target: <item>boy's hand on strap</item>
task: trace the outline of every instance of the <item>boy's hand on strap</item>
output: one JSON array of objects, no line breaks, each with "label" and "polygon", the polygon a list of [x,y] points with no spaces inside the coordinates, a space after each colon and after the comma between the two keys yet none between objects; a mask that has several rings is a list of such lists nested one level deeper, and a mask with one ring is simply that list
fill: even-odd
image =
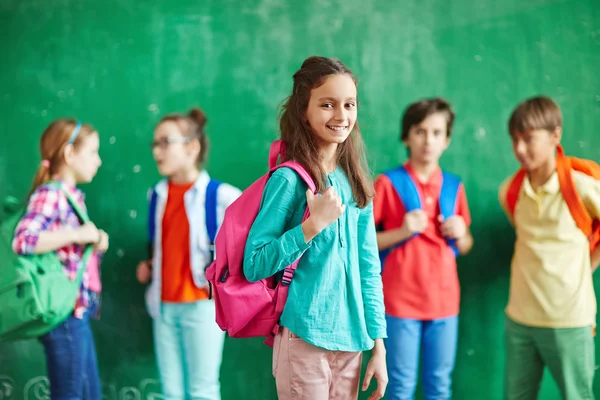
[{"label": "boy's hand on strap", "polygon": [[367,390],[373,377],[377,380],[377,388],[367,400],[380,400],[385,394],[388,381],[388,378],[386,362],[386,351],[384,346],[383,339],[376,339],[371,358],[368,364],[362,387],[363,392]]},{"label": "boy's hand on strap", "polygon": [[150,280],[152,276],[152,271],[151,267],[152,263],[151,259],[146,261],[142,261],[138,264],[136,272],[136,276],[139,282],[143,284],[147,284]]},{"label": "boy's hand on strap", "polygon": [[422,209],[417,209],[405,214],[402,225],[400,228],[391,229],[386,231],[377,232],[377,240],[378,248],[380,251],[391,247],[410,238],[414,235],[422,232],[427,228],[428,220],[426,213]]},{"label": "boy's hand on strap", "polygon": [[409,237],[413,235],[418,233],[422,233],[426,229],[428,221],[427,214],[421,209],[416,209],[405,214],[402,226],[401,227],[401,235],[405,237]]},{"label": "boy's hand on strap", "polygon": [[464,220],[461,216],[457,215],[452,216],[445,220],[443,218],[440,214],[439,219],[441,223],[441,232],[443,236],[452,239],[459,239],[465,236],[467,232],[467,228]]}]

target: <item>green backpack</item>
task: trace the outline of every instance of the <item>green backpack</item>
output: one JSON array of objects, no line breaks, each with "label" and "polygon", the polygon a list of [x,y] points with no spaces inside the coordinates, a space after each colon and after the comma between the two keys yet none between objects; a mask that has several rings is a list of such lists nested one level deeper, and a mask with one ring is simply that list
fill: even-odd
[{"label": "green backpack", "polygon": [[[22,209],[10,216],[0,224],[0,341],[18,340],[36,338],[49,332],[67,319],[74,310],[86,265],[93,251],[93,246],[88,245],[84,251],[82,263],[75,280],[71,281],[64,271],[63,265],[55,251],[37,255],[20,256],[12,250],[12,243],[15,230],[20,220],[26,212]],[[89,222],[89,218],[67,192],[61,189],[83,224]],[[50,184],[60,188],[55,182]]]}]

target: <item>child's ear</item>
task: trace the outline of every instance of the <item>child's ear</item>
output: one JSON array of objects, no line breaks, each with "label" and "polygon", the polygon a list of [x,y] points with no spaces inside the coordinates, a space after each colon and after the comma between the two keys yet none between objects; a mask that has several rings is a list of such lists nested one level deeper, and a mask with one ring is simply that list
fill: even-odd
[{"label": "child's ear", "polygon": [[67,144],[64,149],[63,152],[63,156],[64,162],[68,165],[70,165],[70,163],[75,153],[75,150],[73,145],[71,144]]},{"label": "child's ear", "polygon": [[190,150],[195,154],[198,156],[200,154],[201,150],[201,145],[199,140],[193,140],[189,143],[190,147]]},{"label": "child's ear", "polygon": [[551,138],[555,145],[561,144],[560,143],[562,136],[562,128],[560,127],[556,127],[551,133],[550,131]]}]

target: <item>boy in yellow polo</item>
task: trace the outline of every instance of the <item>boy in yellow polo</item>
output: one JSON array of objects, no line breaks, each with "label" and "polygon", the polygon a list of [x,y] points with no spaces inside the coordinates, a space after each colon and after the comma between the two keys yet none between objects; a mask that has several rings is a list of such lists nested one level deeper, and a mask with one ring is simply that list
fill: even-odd
[{"label": "boy in yellow polo", "polygon": [[[513,141],[513,150],[526,175],[520,188],[514,213],[509,212],[507,204],[507,192],[511,179],[507,179],[500,187],[499,201],[516,229],[515,249],[512,261],[509,300],[506,309],[506,365],[505,388],[507,400],[533,400],[537,398],[544,368],[548,367],[561,392],[563,399],[594,399],[592,388],[594,372],[594,340],[592,330],[596,316],[596,300],[592,278],[593,269],[600,263],[600,250],[591,254],[587,237],[577,226],[562,196],[556,169],[556,148],[560,144],[562,121],[561,111],[554,101],[546,97],[537,97],[526,100],[515,108],[509,122],[509,131]],[[596,219],[600,217],[600,182],[581,172],[573,171],[572,175],[576,188],[590,216]]]}]

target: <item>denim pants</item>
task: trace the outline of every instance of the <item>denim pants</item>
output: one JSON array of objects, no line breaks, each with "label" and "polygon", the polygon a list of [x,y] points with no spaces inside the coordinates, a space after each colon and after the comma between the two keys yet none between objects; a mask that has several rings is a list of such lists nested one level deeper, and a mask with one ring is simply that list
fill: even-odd
[{"label": "denim pants", "polygon": [[419,360],[422,354],[423,368],[423,392],[425,400],[448,400],[452,398],[451,386],[452,382],[451,376],[454,368],[457,347],[458,325],[458,316],[425,321],[386,316],[388,337],[385,341],[386,346],[389,381],[386,398],[392,400],[412,400],[418,383]]},{"label": "denim pants", "polygon": [[225,334],[216,323],[215,305],[213,300],[201,300],[190,303],[161,303],[161,317],[154,320],[154,337],[159,373],[163,393],[166,400],[220,400],[220,385],[219,378]]},{"label": "denim pants", "polygon": [[72,315],[64,322],[53,330],[39,338],[45,350],[47,370],[50,386],[50,399],[55,400],[101,400],[101,389],[95,345],[90,325],[90,317],[95,311],[95,305],[85,312],[81,319]]}]

